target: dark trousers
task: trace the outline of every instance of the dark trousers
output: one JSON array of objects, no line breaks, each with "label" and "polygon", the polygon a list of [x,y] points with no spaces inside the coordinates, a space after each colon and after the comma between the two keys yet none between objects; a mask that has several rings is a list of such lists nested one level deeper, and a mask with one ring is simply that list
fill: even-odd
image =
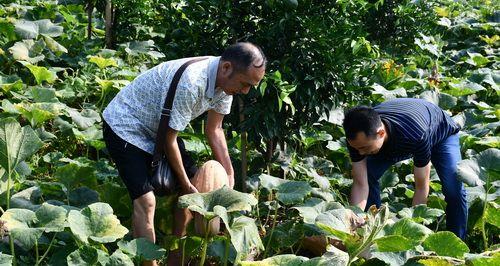
[{"label": "dark trousers", "polygon": [[[431,154],[431,161],[442,183],[442,190],[447,204],[446,209],[446,221],[447,229],[455,234],[462,239],[466,237],[467,217],[467,209],[466,192],[461,181],[457,177],[457,164],[461,159],[459,140],[458,134],[454,134],[433,147]],[[379,207],[381,203],[380,194],[379,179],[387,169],[397,161],[384,158],[377,156],[369,156],[367,159],[367,165],[369,188],[369,194],[367,202],[367,208],[374,204]]]}]

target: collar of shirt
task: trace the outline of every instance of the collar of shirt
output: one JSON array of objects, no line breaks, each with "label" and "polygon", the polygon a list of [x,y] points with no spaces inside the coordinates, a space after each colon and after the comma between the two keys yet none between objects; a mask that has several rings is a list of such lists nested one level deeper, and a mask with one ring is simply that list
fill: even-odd
[{"label": "collar of shirt", "polygon": [[214,98],[215,92],[215,86],[217,74],[218,67],[220,60],[220,56],[218,57],[211,57],[209,58],[208,67],[208,74],[207,85],[206,96],[211,99]]}]

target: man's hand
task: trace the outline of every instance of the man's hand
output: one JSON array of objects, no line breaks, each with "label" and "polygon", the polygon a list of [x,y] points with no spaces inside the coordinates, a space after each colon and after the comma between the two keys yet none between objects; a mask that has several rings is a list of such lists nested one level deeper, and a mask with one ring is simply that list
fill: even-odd
[{"label": "man's hand", "polygon": [[181,186],[182,192],[183,194],[187,194],[198,193],[198,191],[196,187],[190,182],[187,183],[189,184],[185,184]]},{"label": "man's hand", "polygon": [[429,193],[430,173],[430,164],[429,162],[426,166],[422,167],[414,167],[415,190],[412,203],[413,206],[421,204],[426,204],[427,202],[427,198]]}]

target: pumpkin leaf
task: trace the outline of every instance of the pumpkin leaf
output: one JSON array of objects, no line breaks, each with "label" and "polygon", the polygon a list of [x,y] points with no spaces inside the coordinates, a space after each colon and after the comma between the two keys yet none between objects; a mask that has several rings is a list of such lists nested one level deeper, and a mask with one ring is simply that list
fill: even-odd
[{"label": "pumpkin leaf", "polygon": [[444,256],[448,256],[458,258],[463,258],[465,252],[469,252],[469,249],[465,243],[453,233],[448,231],[443,231],[430,235],[423,243],[423,247],[427,250],[434,251],[437,255]]},{"label": "pumpkin leaf", "polygon": [[68,221],[72,233],[81,241],[85,243],[89,243],[89,239],[99,243],[106,243],[113,242],[118,239],[123,237],[128,231],[125,227],[121,225],[117,217],[113,213],[112,208],[106,203],[93,203],[80,211],[72,210],[69,212]]},{"label": "pumpkin leaf", "polygon": [[135,258],[139,258],[147,260],[154,260],[159,259],[165,254],[166,250],[156,245],[152,242],[144,238],[138,238],[128,242],[122,240],[122,241],[118,242],[118,247],[124,252],[131,255]]},{"label": "pumpkin leaf", "polygon": [[0,165],[9,172],[16,168],[19,163],[27,159],[37,151],[42,145],[42,143],[31,127],[27,126],[21,128],[20,124],[14,118],[8,118],[0,120]]},{"label": "pumpkin leaf", "polygon": [[257,204],[257,200],[253,195],[239,192],[225,186],[221,188],[207,193],[197,193],[180,196],[179,199],[178,204],[180,208],[187,208],[192,211],[198,212],[206,218],[204,219],[210,220],[215,217],[214,208],[216,206],[223,206],[228,212],[243,211],[250,211],[252,206]]}]

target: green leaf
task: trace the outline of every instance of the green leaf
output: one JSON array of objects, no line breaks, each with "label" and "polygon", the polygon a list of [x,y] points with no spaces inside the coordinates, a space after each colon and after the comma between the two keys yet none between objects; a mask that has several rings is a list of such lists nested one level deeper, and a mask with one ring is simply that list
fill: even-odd
[{"label": "green leaf", "polygon": [[16,75],[4,76],[0,75],[0,89],[4,92],[8,92],[12,90],[14,91],[18,91],[23,87],[23,83],[21,79],[17,76]]},{"label": "green leaf", "polygon": [[500,180],[500,164],[498,163],[500,160],[500,149],[491,148],[486,150],[485,150],[470,159],[463,160],[458,163],[458,175],[459,179],[470,186],[486,185],[488,183],[490,184],[495,181]]},{"label": "green leaf", "polygon": [[466,80],[462,80],[464,81],[452,82],[448,83],[448,89],[443,92],[456,97],[470,95],[486,89],[486,88],[481,85],[477,83]]},{"label": "green leaf", "polygon": [[39,26],[35,23],[32,21],[23,20],[19,20],[15,22],[15,30],[16,32],[21,38],[26,39],[34,39],[38,37],[39,33]]},{"label": "green leaf", "polygon": [[94,203],[85,208],[80,211],[70,210],[68,217],[68,223],[73,234],[81,241],[85,243],[89,243],[89,239],[99,243],[109,243],[123,237],[128,231],[126,228],[121,225],[117,217],[113,213],[112,208],[106,203]]},{"label": "green leaf", "polygon": [[34,131],[29,126],[21,127],[19,123],[13,118],[8,118],[0,120],[0,166],[1,166],[8,171],[13,171],[21,161],[27,160],[32,155],[42,146],[42,143]]},{"label": "green leaf", "polygon": [[108,262],[104,265],[109,266],[134,266],[134,264],[132,260],[125,254],[120,250],[116,250],[109,258]]},{"label": "green leaf", "polygon": [[56,96],[56,93],[54,88],[39,87],[35,87],[31,89],[31,94],[35,102],[51,102],[55,103],[59,102]]},{"label": "green leaf", "polygon": [[377,245],[377,250],[381,252],[397,252],[409,250],[414,248],[415,246],[414,242],[412,240],[402,236],[398,235],[388,235],[390,236],[386,236],[376,239],[375,242]]},{"label": "green leaf", "polygon": [[42,41],[26,40],[16,42],[13,46],[9,48],[9,52],[10,52],[15,60],[20,61],[25,61],[32,64],[36,64],[38,62],[42,61],[46,57],[42,53],[45,46],[45,43]]},{"label": "green leaf", "polygon": [[407,218],[406,219],[402,219],[391,225],[384,226],[385,236],[382,237],[375,240],[379,251],[384,252],[398,252],[407,250],[412,249],[423,241],[426,236],[432,233],[432,231],[426,227],[422,225],[418,224],[414,222],[411,219]]},{"label": "green leaf", "polygon": [[165,254],[166,250],[156,245],[150,241],[144,238],[138,238],[128,242],[122,240],[122,241],[118,242],[118,247],[123,251],[128,254],[132,255],[133,257],[148,260],[153,260],[160,259]]},{"label": "green leaf", "polygon": [[231,241],[236,250],[240,253],[242,252],[247,253],[251,250],[257,249],[258,250],[264,250],[264,247],[260,238],[258,229],[255,220],[251,218],[244,216],[240,216],[233,219],[229,232],[231,237]]},{"label": "green leaf", "polygon": [[309,260],[302,263],[301,266],[343,266],[348,265],[349,259],[349,254],[341,250],[340,250],[333,246],[329,246],[324,254],[320,257],[313,258]]},{"label": "green leaf", "polygon": [[425,205],[418,205],[410,208],[403,208],[402,210],[398,212],[398,215],[402,217],[403,218],[410,218],[414,221],[418,223],[422,223],[425,225],[427,225],[435,221],[444,214],[444,211],[440,209],[430,208]]},{"label": "green leaf", "polygon": [[261,261],[242,261],[240,265],[243,266],[279,266],[283,265],[292,266],[298,266],[302,265],[302,263],[309,260],[307,257],[298,256],[291,254],[286,254],[284,255],[279,255],[267,258]]},{"label": "green leaf", "polygon": [[89,165],[82,165],[74,163],[70,163],[63,166],[57,168],[54,175],[60,183],[61,182],[67,189],[71,190],[75,189],[81,186],[86,186],[90,188],[97,188],[97,178],[95,174],[95,168]]},{"label": "green leaf", "polygon": [[344,207],[338,202],[326,201],[322,200],[318,198],[308,198],[302,205],[291,207],[294,209],[298,210],[301,217],[303,217],[304,223],[314,224],[316,219],[318,215],[324,212],[334,209],[340,209]]},{"label": "green leaf", "polygon": [[289,180],[287,180],[279,178],[265,174],[261,174],[258,178],[259,178],[261,186],[265,188],[269,191],[271,191],[277,189],[278,186],[287,182],[289,182]]},{"label": "green leaf", "polygon": [[0,219],[6,223],[5,225],[8,229],[13,239],[19,243],[26,250],[30,250],[34,246],[36,242],[41,236],[43,232],[43,228],[31,228],[34,224],[36,220],[36,216],[34,212],[29,210],[23,209],[12,208],[4,212]]},{"label": "green leaf", "polygon": [[478,53],[474,53],[468,52],[467,53],[469,57],[465,62],[469,64],[474,66],[481,67],[489,63],[490,61],[489,59]]},{"label": "green leaf", "polygon": [[485,221],[499,228],[500,228],[500,204],[498,204],[495,202],[487,202],[488,206],[487,206],[485,215],[484,216]]},{"label": "green leaf", "polygon": [[437,254],[441,256],[447,256],[459,258],[463,258],[463,254],[470,251],[466,244],[459,238],[451,232],[447,231],[441,231],[443,232],[438,232],[429,236],[423,243],[423,247],[427,250],[433,251]]},{"label": "green leaf", "polygon": [[45,81],[49,83],[54,83],[54,82],[57,78],[56,74],[53,72],[42,66],[36,66],[28,63],[24,64],[27,68],[28,68],[35,78],[36,81],[38,85],[40,85]]},{"label": "green leaf", "polygon": [[95,248],[90,246],[84,245],[70,254],[67,258],[67,260],[68,266],[78,266],[97,265],[99,255],[98,254],[98,250]]},{"label": "green leaf", "polygon": [[287,205],[297,203],[303,201],[305,197],[311,193],[312,188],[307,182],[303,181],[291,181],[281,184],[277,188],[277,192],[276,196],[279,201]]},{"label": "green leaf", "polygon": [[10,255],[2,253],[0,253],[0,265],[7,266],[8,266],[12,265],[13,261],[13,259],[14,257]]},{"label": "green leaf", "polygon": [[327,234],[335,237],[343,241],[346,241],[350,239],[356,228],[356,224],[354,222],[359,218],[355,213],[348,209],[342,209],[336,209],[330,210],[321,214],[317,216],[315,224]]},{"label": "green leaf", "polygon": [[104,58],[100,56],[89,56],[89,62],[96,64],[100,69],[103,69],[111,66],[118,67],[118,65],[115,59],[111,58]]},{"label": "green leaf", "polygon": [[60,44],[49,36],[44,36],[44,39],[47,47],[53,52],[57,55],[59,56],[63,53],[68,53],[68,51],[64,46]]},{"label": "green leaf", "polygon": [[381,177],[379,181],[381,190],[383,190],[387,188],[390,188],[396,185],[399,181],[399,179],[398,174],[390,171],[386,171]]},{"label": "green leaf", "polygon": [[380,97],[385,101],[401,97],[407,97],[406,89],[402,88],[398,88],[393,90],[388,90],[382,86],[378,84],[375,83],[375,84],[371,86],[372,91],[372,95],[375,95]]},{"label": "green leaf", "polygon": [[214,206],[221,206],[226,208],[227,212],[244,211],[250,211],[252,206],[257,204],[257,200],[253,195],[239,192],[224,186],[225,187],[206,193],[197,193],[180,196],[177,204],[181,208],[188,208],[189,210],[197,212],[204,216],[208,220],[209,220],[216,216],[214,212]]},{"label": "green leaf", "polygon": [[62,207],[52,205],[47,203],[43,203],[41,207],[35,212],[37,221],[35,226],[43,228],[45,232],[59,232],[63,231],[66,225],[66,219],[67,211]]},{"label": "green leaf", "polygon": [[97,123],[101,122],[101,118],[99,113],[91,109],[83,109],[80,113],[78,110],[71,108],[66,109],[66,110],[69,115],[80,130],[85,130],[89,128]]},{"label": "green leaf", "polygon": [[40,33],[45,36],[56,37],[60,36],[63,32],[63,26],[58,26],[54,24],[48,19],[43,19],[41,20],[31,21],[23,20],[19,20],[15,22],[15,31],[21,38],[26,39],[36,39]]}]

